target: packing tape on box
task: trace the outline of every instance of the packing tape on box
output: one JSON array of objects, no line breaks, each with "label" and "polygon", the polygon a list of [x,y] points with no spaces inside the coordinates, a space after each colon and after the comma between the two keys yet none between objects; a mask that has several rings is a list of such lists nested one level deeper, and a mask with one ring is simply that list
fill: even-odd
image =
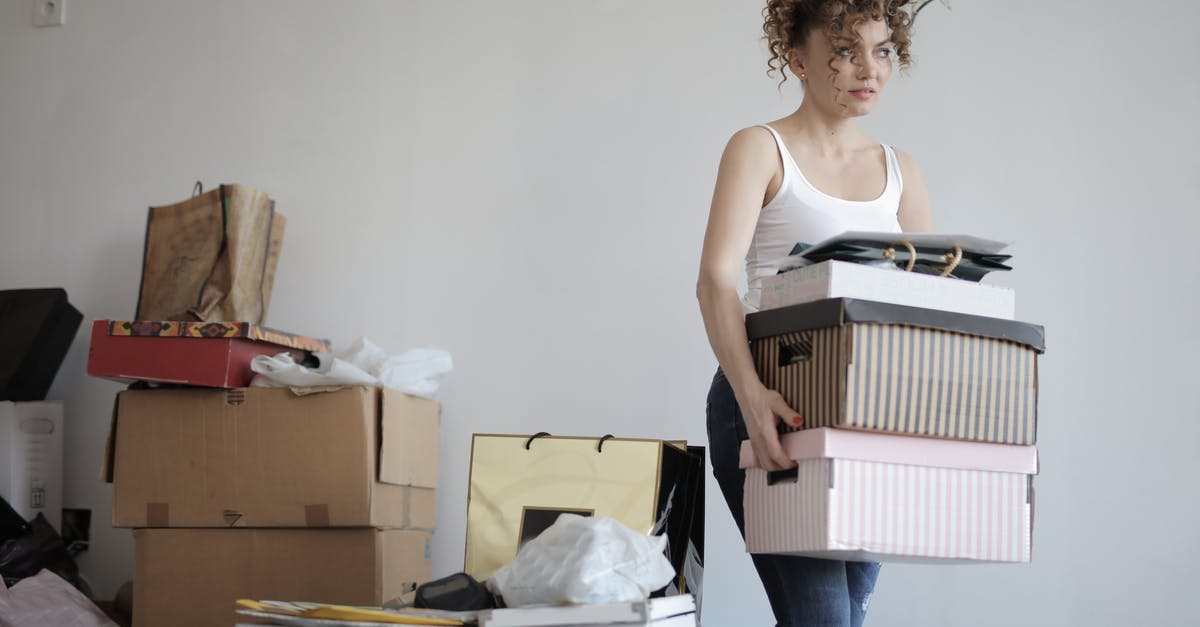
[{"label": "packing tape on box", "polygon": [[146,523],[148,527],[169,527],[169,504],[165,503],[146,503]]},{"label": "packing tape on box", "polygon": [[330,527],[329,506],[326,504],[305,505],[305,522],[307,527]]}]

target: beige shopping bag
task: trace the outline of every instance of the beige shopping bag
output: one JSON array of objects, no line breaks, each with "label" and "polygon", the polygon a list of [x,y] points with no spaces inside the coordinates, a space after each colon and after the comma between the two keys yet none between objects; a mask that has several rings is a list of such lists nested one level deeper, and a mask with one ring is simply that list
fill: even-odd
[{"label": "beige shopping bag", "polygon": [[[476,434],[473,440],[468,500],[465,572],[481,580],[512,559],[521,545],[551,525],[560,513],[611,517],[642,533],[668,534],[668,555],[677,572],[677,591],[691,590],[683,576],[691,542],[697,541],[692,524],[696,516],[702,517],[702,453],[690,452],[684,443],[651,439],[601,438]],[[691,552],[694,558],[700,548],[693,545]]]},{"label": "beige shopping bag", "polygon": [[265,320],[286,222],[266,193],[246,186],[233,184],[221,186],[173,205],[150,208],[146,232],[142,278],[136,315],[137,320],[231,321],[261,323]]}]

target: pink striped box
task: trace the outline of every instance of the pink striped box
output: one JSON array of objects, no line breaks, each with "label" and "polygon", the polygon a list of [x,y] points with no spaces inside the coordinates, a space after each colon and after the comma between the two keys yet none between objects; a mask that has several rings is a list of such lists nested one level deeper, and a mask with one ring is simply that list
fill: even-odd
[{"label": "pink striped box", "polygon": [[820,428],[785,434],[780,438],[786,453],[799,464],[795,471],[772,473],[758,467],[749,442],[742,442],[740,463],[746,471],[744,499],[747,552],[785,554],[866,561],[947,561],[1030,562],[1031,556],[1033,500],[1032,479],[1038,469],[1036,446],[959,441]]}]

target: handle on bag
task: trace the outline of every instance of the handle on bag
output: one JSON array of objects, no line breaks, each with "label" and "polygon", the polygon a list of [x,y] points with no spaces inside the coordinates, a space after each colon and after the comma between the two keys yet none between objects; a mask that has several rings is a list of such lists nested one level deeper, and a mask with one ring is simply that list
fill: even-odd
[{"label": "handle on bag", "polygon": [[543,432],[538,432],[530,436],[525,443],[524,448],[529,451],[532,442],[537,438],[552,435],[548,432],[542,431]]},{"label": "handle on bag", "polygon": [[942,270],[940,276],[945,277],[949,276],[961,261],[963,254],[962,248],[956,243],[951,250],[946,252],[942,257],[948,264],[940,266],[933,266],[934,268]]},{"label": "handle on bag", "polygon": [[602,447],[605,441],[614,437],[612,434],[606,434],[600,438],[597,444],[597,453],[602,453]]},{"label": "handle on bag", "polygon": [[917,256],[916,250],[912,243],[906,240],[899,240],[891,246],[885,248],[881,251],[883,258],[890,261],[894,261],[896,253],[895,245],[903,245],[906,249],[909,255],[907,263],[904,269],[907,272],[911,272],[915,264]]}]

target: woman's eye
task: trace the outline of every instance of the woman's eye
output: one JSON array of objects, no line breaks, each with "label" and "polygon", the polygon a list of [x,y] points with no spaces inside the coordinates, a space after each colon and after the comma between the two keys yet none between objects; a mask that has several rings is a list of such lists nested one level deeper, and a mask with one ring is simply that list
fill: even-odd
[{"label": "woman's eye", "polygon": [[845,47],[837,49],[836,54],[842,57],[848,57],[852,56],[852,49]]},{"label": "woman's eye", "polygon": [[877,51],[877,56],[880,58],[890,58],[894,53],[893,49],[887,48],[882,48]]}]

